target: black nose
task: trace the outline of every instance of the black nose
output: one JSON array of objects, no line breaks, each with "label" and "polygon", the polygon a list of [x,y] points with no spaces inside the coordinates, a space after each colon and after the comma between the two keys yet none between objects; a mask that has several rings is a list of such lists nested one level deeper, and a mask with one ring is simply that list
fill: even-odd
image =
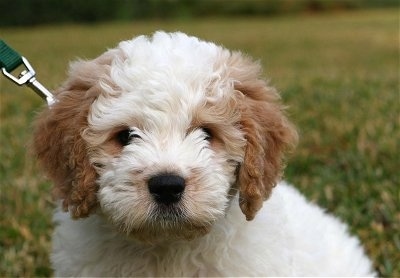
[{"label": "black nose", "polygon": [[181,198],[183,192],[185,188],[185,180],[181,177],[176,175],[166,174],[159,174],[161,175],[154,176],[149,179],[148,184],[149,190],[156,202],[165,204],[169,204],[178,202]]}]

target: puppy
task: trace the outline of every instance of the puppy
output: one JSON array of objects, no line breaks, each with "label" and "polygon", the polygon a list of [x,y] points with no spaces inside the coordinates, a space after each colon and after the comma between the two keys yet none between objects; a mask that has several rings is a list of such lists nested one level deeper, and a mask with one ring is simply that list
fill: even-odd
[{"label": "puppy", "polygon": [[295,188],[281,181],[285,153],[295,145],[297,138],[296,131],[286,117],[277,92],[262,79],[260,65],[244,55],[181,33],[156,32],[152,37],[142,36],[123,42],[94,60],[76,62],[71,65],[68,79],[55,93],[57,102],[42,112],[35,123],[34,150],[46,174],[53,182],[59,206],[54,215],[55,227],[51,260],[56,276],[330,276],[374,275],[371,264],[356,238],[348,235],[346,226],[303,198]]}]

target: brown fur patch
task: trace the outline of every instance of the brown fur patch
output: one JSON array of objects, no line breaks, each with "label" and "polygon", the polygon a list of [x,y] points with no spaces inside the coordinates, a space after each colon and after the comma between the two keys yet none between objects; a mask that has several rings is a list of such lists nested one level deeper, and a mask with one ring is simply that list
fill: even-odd
[{"label": "brown fur patch", "polygon": [[232,95],[228,95],[225,99],[220,99],[216,102],[207,101],[204,105],[194,110],[191,125],[189,128],[188,132],[194,129],[203,127],[208,129],[212,136],[210,141],[210,145],[215,151],[224,149],[231,154],[239,157],[243,155],[244,140],[238,124],[240,117],[240,112],[237,105],[236,99]]},{"label": "brown fur patch", "polygon": [[70,76],[63,86],[55,92],[57,102],[42,112],[36,120],[33,141],[34,152],[49,178],[53,181],[55,196],[63,201],[63,208],[70,211],[72,216],[76,218],[88,216],[97,206],[96,193],[98,189],[96,182],[97,175],[88,158],[87,145],[82,135],[87,125],[87,118],[91,105],[102,91],[99,85],[100,80],[111,85],[110,81],[105,79],[108,74],[111,57],[116,54],[115,50],[106,53],[92,61],[81,61],[71,65]]},{"label": "brown fur patch", "polygon": [[261,72],[261,67],[256,63],[245,57],[240,52],[234,52],[230,58],[229,62],[230,76],[235,80],[234,87],[238,94],[238,104],[240,108],[241,114],[240,124],[245,135],[247,142],[245,152],[244,161],[239,169],[238,178],[240,197],[240,206],[247,220],[252,220],[257,212],[262,206],[264,200],[268,198],[273,188],[281,177],[284,166],[284,152],[295,146],[297,142],[297,133],[295,129],[285,116],[284,111],[284,107],[280,104],[279,94],[272,88],[267,86],[266,82],[260,78]]}]

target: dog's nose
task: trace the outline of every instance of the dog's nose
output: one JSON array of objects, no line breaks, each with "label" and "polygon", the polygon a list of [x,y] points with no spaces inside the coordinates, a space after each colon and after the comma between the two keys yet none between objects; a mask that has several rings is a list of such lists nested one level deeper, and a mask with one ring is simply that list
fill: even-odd
[{"label": "dog's nose", "polygon": [[149,190],[152,195],[156,201],[156,202],[165,204],[169,204],[178,202],[181,198],[183,192],[185,188],[185,182],[184,178],[176,175],[166,174],[159,174],[161,175],[154,176],[149,179],[148,184]]}]

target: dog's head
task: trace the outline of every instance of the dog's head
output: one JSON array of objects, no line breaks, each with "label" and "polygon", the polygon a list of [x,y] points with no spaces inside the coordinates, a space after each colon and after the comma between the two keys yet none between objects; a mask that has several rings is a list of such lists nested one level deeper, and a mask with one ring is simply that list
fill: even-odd
[{"label": "dog's head", "polygon": [[277,92],[262,80],[259,65],[238,52],[231,52],[219,46],[179,33],[169,34],[157,31],[152,38],[141,36],[129,41],[121,42],[117,48],[108,51],[93,61],[79,61],[72,64],[68,79],[56,93],[57,102],[50,108],[42,112],[37,121],[34,136],[34,148],[39,160],[49,177],[53,180],[58,198],[62,200],[64,209],[70,211],[74,218],[84,217],[93,212],[103,214],[120,230],[139,239],[150,241],[178,238],[189,239],[206,233],[215,221],[224,215],[231,198],[239,191],[240,206],[248,221],[253,218],[281,176],[284,152],[296,142],[296,132],[284,115]]}]

